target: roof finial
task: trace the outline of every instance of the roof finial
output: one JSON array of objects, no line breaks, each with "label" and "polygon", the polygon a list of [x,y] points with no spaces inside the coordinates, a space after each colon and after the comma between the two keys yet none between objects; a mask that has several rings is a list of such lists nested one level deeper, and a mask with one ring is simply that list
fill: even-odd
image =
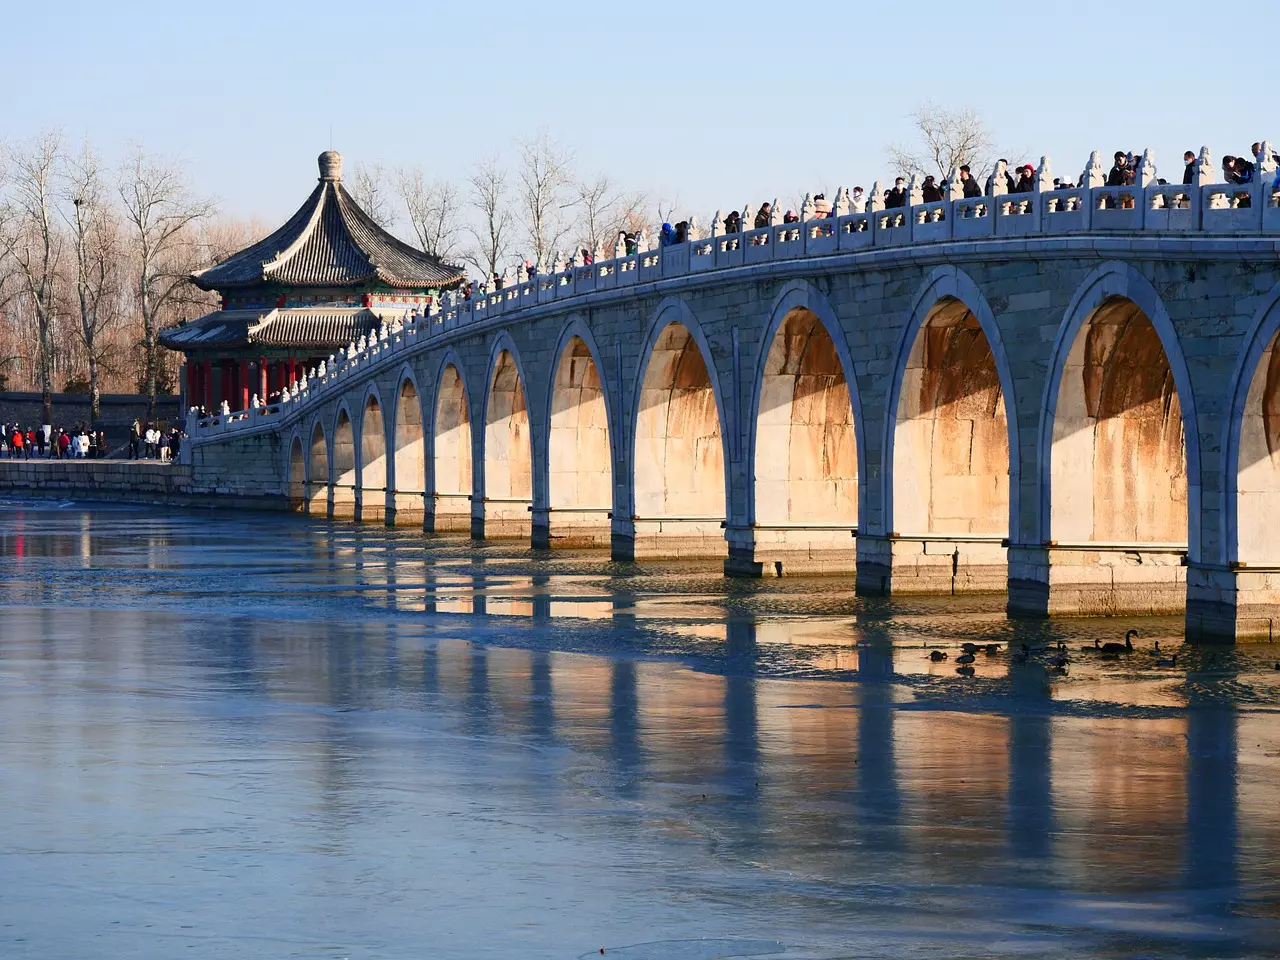
[{"label": "roof finial", "polygon": [[319,155],[318,162],[321,181],[327,181],[340,182],[342,178],[342,159],[341,154],[333,150],[328,150]]}]

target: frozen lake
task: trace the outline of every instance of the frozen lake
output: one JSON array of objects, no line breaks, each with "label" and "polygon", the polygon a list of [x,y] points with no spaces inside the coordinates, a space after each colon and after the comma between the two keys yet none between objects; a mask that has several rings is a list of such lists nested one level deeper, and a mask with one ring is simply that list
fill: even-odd
[{"label": "frozen lake", "polygon": [[[0,958],[580,958],[707,960],[722,957],[1244,957],[1280,954],[1280,647],[1183,651],[1175,668],[1157,667],[1150,646],[1178,650],[1179,621],[1007,622],[999,598],[858,600],[846,580],[727,581],[706,567],[612,565],[598,555],[537,557],[520,548],[280,517],[8,503],[0,532]],[[1067,677],[979,652],[972,678],[955,672],[961,641],[1079,645],[1118,638],[1129,625],[1141,629],[1138,653],[1111,661],[1078,653]],[[945,646],[949,660],[931,663],[924,645]]]}]

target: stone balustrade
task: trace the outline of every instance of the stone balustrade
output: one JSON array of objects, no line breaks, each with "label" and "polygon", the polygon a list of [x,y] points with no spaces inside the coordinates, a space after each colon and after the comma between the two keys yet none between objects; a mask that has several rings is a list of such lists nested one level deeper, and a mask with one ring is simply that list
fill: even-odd
[{"label": "stone balustrade", "polygon": [[[1158,184],[1149,152],[1144,155],[1135,186],[1104,186],[1105,171],[1095,151],[1078,186],[1053,190],[1048,158],[1042,158],[1033,193],[1004,193],[1003,166],[994,171],[992,195],[916,203],[886,210],[879,182],[874,185],[863,211],[851,211],[847,191],[840,189],[830,215],[725,234],[718,213],[708,236],[653,248],[643,236],[634,253],[583,265],[570,262],[565,268],[478,292],[465,299],[459,291],[444,294],[428,315],[412,314],[383,326],[378,334],[354,344],[305,376],[280,402],[204,417],[188,414],[187,433],[194,444],[211,441],[232,433],[270,425],[341,390],[344,384],[423,342],[493,318],[565,299],[668,279],[771,262],[847,254],[865,250],[997,238],[1118,234],[1235,236],[1280,234],[1280,182],[1274,161],[1263,160],[1250,184],[1215,183],[1207,147],[1197,162],[1195,184]],[[920,188],[913,177],[908,196],[919,200]],[[801,212],[812,215],[815,206],[807,197]],[[1263,144],[1262,157],[1272,157],[1270,142]]]}]

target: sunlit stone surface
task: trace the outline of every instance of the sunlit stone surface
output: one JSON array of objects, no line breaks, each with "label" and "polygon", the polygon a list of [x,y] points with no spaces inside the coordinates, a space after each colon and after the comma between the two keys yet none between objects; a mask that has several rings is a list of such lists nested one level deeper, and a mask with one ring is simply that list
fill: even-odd
[{"label": "sunlit stone surface", "polygon": [[[276,517],[6,504],[0,524],[0,878],[0,957],[536,957],[620,956],[628,959],[762,957],[1204,957],[1269,955],[1280,942],[1280,719],[1276,646],[1184,650],[1175,669],[1154,667],[1153,642],[1175,651],[1182,618],[1138,620],[1140,652],[1111,662],[1074,651],[1130,623],[1078,620],[1029,625],[1008,622],[988,598],[857,599],[844,579],[732,582],[705,566],[609,564],[600,553],[536,559],[518,544],[426,539],[420,533]],[[961,640],[1038,645],[1061,637],[1077,657],[1067,678],[979,653],[971,679],[955,673]],[[923,645],[944,645],[950,660],[932,664]]]}]

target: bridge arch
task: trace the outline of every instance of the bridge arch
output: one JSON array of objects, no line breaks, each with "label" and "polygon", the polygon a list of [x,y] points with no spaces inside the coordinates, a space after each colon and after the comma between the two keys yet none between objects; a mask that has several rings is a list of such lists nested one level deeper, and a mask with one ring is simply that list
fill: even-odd
[{"label": "bridge arch", "polygon": [[712,351],[695,315],[681,299],[670,296],[659,305],[649,325],[639,362],[630,439],[631,503],[636,548],[639,553],[721,556],[727,551],[722,530],[729,495],[727,463],[730,459],[727,441],[732,425],[728,419]]},{"label": "bridge arch", "polygon": [[[1199,559],[1199,445],[1191,381],[1177,334],[1160,297],[1148,280],[1124,263],[1106,263],[1093,270],[1073,296],[1054,343],[1043,402],[1039,443],[1041,540],[1065,548],[1072,544],[1153,545],[1143,557],[1141,580],[1166,584],[1169,605],[1180,606],[1185,600],[1177,586],[1178,558],[1184,542],[1192,560]],[[1163,560],[1155,546],[1169,545]]]},{"label": "bridge arch", "polygon": [[613,508],[613,449],[617,407],[595,338],[581,316],[575,315],[564,326],[552,356],[551,389],[547,391],[544,423],[547,429],[546,456],[539,459],[545,472],[546,503],[548,508],[548,537],[562,544],[608,544],[610,539],[609,511]]},{"label": "bridge arch", "polygon": [[300,431],[295,427],[288,442],[287,485],[288,507],[292,512],[305,512],[307,505],[307,463]]},{"label": "bridge arch", "polygon": [[329,515],[330,507],[330,486],[332,479],[330,473],[330,460],[328,442],[322,420],[316,419],[312,426],[308,451],[307,476],[307,511],[311,516],[324,517]]},{"label": "bridge arch", "polygon": [[483,409],[484,434],[481,473],[484,501],[484,536],[489,537],[523,537],[531,534],[532,476],[533,453],[525,371],[517,348],[509,335],[503,330],[495,338],[491,347]]},{"label": "bridge arch", "polygon": [[383,402],[376,384],[370,383],[365,390],[362,406],[359,433],[359,519],[363,521],[383,521],[385,517],[386,492],[388,488],[387,436]]},{"label": "bridge arch", "polygon": [[845,337],[829,301],[810,284],[799,280],[787,283],[774,300],[760,349],[752,391],[748,432],[747,504],[753,542],[753,561],[765,568],[816,566],[829,572],[842,566],[852,571],[856,552],[851,532],[858,522],[861,490],[859,478],[865,476],[861,404]]},{"label": "bridge arch", "polygon": [[358,474],[357,449],[352,417],[346,401],[342,399],[339,403],[335,416],[331,476],[331,515],[337,518],[350,519],[355,517]]},{"label": "bridge arch", "polygon": [[471,532],[471,499],[474,493],[472,420],[469,390],[463,372],[466,368],[454,349],[449,348],[440,361],[434,383],[434,400],[431,406],[431,428],[428,439],[430,444],[428,477],[434,532]]},{"label": "bridge arch", "polygon": [[391,490],[388,501],[393,507],[393,522],[397,524],[422,523],[424,518],[426,486],[426,463],[424,425],[426,419],[423,408],[422,393],[413,370],[406,364],[400,371],[394,400],[393,431],[393,453],[388,462],[389,469],[388,486]]},{"label": "bridge arch", "polygon": [[1250,326],[1232,380],[1231,392],[1232,402],[1226,443],[1223,448],[1224,532],[1217,562],[1269,566],[1280,565],[1280,549],[1274,546],[1275,519],[1280,512],[1280,283],[1267,293]]},{"label": "bridge arch", "polygon": [[[915,566],[919,587],[935,588],[930,579],[950,579],[952,589],[1003,589],[1008,570],[1002,540],[1016,535],[1019,459],[1012,372],[995,317],[979,288],[962,270],[947,265],[934,270],[914,301],[908,321],[900,334],[886,415],[884,447],[884,522],[900,566]],[[911,579],[895,577],[895,590],[909,587]],[[947,547],[929,546],[932,541],[945,541]]]}]

